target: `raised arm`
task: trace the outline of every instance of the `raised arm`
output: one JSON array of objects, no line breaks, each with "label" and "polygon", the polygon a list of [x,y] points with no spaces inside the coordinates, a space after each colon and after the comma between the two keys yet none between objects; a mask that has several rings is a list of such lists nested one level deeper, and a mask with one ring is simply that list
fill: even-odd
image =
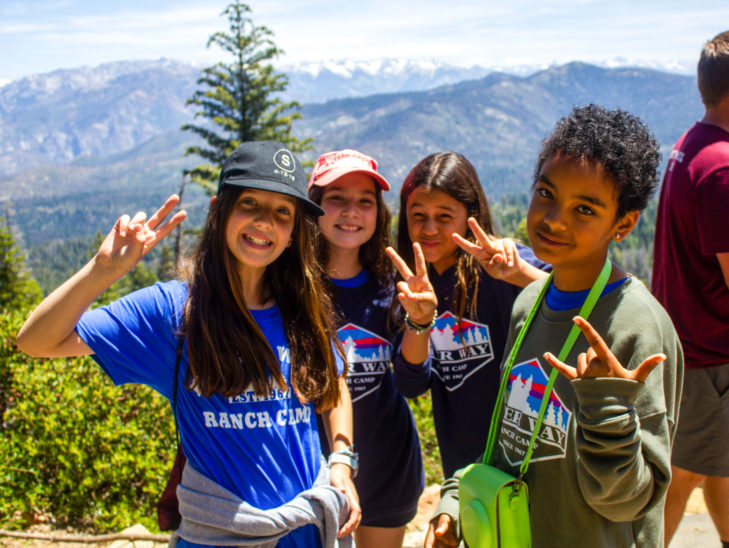
[{"label": "raised arm", "polygon": [[122,276],[134,268],[141,258],[174,229],[186,216],[185,211],[177,212],[168,222],[163,222],[180,200],[173,194],[148,220],[144,212],[138,212],[131,220],[127,214],[120,217],[102,243],[94,257],[75,274],[45,298],[25,322],[17,336],[16,343],[23,352],[36,357],[62,357],[92,354],[91,350],[77,334],[74,329],[82,314],[98,296]]},{"label": "raised arm", "polygon": [[393,361],[393,374],[395,385],[399,392],[406,397],[416,397],[427,391],[430,383],[430,330],[437,311],[437,297],[427,274],[427,265],[419,243],[413,243],[416,273],[412,272],[403,259],[391,248],[387,248],[387,253],[404,280],[397,283],[397,298],[407,314],[407,320],[410,326],[404,330],[401,341]]},{"label": "raised arm", "polygon": [[[413,246],[416,271],[415,275],[393,248],[388,247],[386,251],[404,280],[397,283],[398,299],[406,313],[410,329],[405,330],[400,348],[404,358],[410,363],[419,364],[425,362],[429,355],[429,346],[430,328],[437,310],[437,298],[428,277],[426,262],[420,245],[416,242]],[[412,326],[422,326],[424,329],[418,329]]]}]

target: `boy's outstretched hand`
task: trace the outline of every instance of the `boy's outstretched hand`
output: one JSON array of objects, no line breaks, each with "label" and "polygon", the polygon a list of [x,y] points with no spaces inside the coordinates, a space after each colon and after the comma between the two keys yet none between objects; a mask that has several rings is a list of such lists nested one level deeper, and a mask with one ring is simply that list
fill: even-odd
[{"label": "boy's outstretched hand", "polygon": [[437,297],[427,274],[427,265],[421,248],[418,243],[414,243],[413,248],[416,273],[412,272],[405,262],[392,247],[386,248],[386,252],[405,281],[397,282],[398,299],[404,309],[415,324],[428,325],[432,320],[437,310]]},{"label": "boy's outstretched hand", "polygon": [[145,213],[140,211],[131,218],[127,215],[121,216],[117,221],[100,246],[95,257],[97,264],[116,272],[125,273],[134,268],[140,259],[171,232],[187,216],[184,211],[177,212],[173,217],[163,223],[179,201],[179,196],[171,195],[161,207],[148,219]]},{"label": "boy's outstretched hand", "polygon": [[667,359],[665,354],[656,354],[647,358],[637,367],[633,370],[625,369],[608,347],[602,338],[586,319],[576,316],[573,320],[585,336],[590,346],[587,352],[580,353],[577,358],[577,367],[572,367],[563,363],[552,354],[548,352],[544,354],[545,360],[553,367],[570,380],[585,378],[611,377],[644,382],[652,370],[660,363]]}]

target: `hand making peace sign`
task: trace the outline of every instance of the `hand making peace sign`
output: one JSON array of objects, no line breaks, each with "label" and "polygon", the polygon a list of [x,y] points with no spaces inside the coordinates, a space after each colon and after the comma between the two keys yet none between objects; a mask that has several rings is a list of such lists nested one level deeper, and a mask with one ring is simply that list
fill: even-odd
[{"label": "hand making peace sign", "polygon": [[475,257],[490,276],[497,279],[507,279],[521,270],[519,254],[515,242],[508,238],[499,238],[493,235],[487,234],[473,217],[468,217],[468,224],[479,244],[474,244],[456,233],[452,233],[453,240],[465,251]]},{"label": "hand making peace sign", "polygon": [[127,215],[122,215],[116,222],[101,244],[95,256],[95,261],[100,265],[121,275],[133,269],[142,257],[163,239],[181,222],[186,218],[186,212],[182,211],[177,212],[173,217],[163,224],[165,219],[179,202],[179,197],[173,194],[166,201],[148,220],[144,212],[138,212],[131,218]]},{"label": "hand making peace sign", "polygon": [[415,264],[415,275],[405,262],[392,247],[387,247],[386,251],[404,280],[397,283],[398,299],[404,309],[408,314],[411,321],[417,324],[426,325],[432,321],[437,309],[437,297],[427,275],[427,265],[421,248],[418,243],[414,243],[413,248]]},{"label": "hand making peace sign", "polygon": [[644,382],[652,370],[660,363],[667,359],[665,354],[656,354],[646,358],[635,370],[627,370],[620,363],[599,334],[584,318],[576,316],[573,320],[585,336],[590,346],[587,352],[578,354],[576,368],[566,365],[549,352],[544,354],[545,360],[567,378],[571,380],[582,378],[613,377]]}]

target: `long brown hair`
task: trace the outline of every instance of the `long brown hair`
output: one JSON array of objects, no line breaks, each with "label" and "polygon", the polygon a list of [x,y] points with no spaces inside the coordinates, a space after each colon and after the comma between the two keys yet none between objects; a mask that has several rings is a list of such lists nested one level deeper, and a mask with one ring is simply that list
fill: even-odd
[{"label": "long brown hair", "polygon": [[[474,217],[487,234],[494,234],[493,222],[488,204],[475,168],[462,154],[455,152],[438,152],[425,157],[412,169],[403,182],[400,195],[400,211],[397,235],[398,253],[413,269],[414,261],[412,245],[407,226],[407,199],[415,189],[420,188],[426,191],[440,190],[446,193],[465,206],[469,217]],[[468,289],[472,291],[469,310],[471,318],[476,319],[477,312],[476,308],[479,278],[479,264],[474,257],[459,248],[455,251],[457,259],[456,268],[457,285],[454,289],[454,301],[459,323],[465,315],[468,298]],[[475,238],[469,228],[463,237],[475,243]]]},{"label": "long brown hair", "polygon": [[[395,269],[385,250],[391,243],[390,235],[391,213],[383,199],[381,187],[373,180],[375,188],[377,215],[375,230],[372,236],[367,242],[360,246],[359,253],[359,261],[361,266],[368,271],[384,286],[392,284],[395,277]],[[326,268],[329,257],[329,249],[326,240],[319,230],[315,244],[317,260],[322,268]],[[320,206],[326,187],[312,186],[309,190],[309,198]]]},{"label": "long brown hair", "polygon": [[[244,301],[241,282],[233,255],[228,248],[225,237],[225,227],[242,188],[229,186],[223,188],[211,205],[207,220],[193,257],[193,270],[189,287],[183,327],[188,342],[191,382],[205,397],[215,393],[230,397],[241,393],[251,385],[258,396],[270,394],[274,382],[282,388],[286,386],[277,358]],[[315,221],[305,213],[297,199],[291,245],[268,267],[264,275],[265,298],[274,298],[280,310],[286,336],[291,352],[291,384],[300,400],[315,402],[319,410],[335,406],[340,396],[334,351],[344,356],[340,342],[333,336],[333,311],[330,298],[323,288],[323,272],[314,258]]]}]

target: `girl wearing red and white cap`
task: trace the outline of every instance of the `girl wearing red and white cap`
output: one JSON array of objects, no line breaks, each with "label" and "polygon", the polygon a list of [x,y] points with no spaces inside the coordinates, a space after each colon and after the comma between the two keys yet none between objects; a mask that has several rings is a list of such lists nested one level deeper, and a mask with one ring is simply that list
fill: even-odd
[{"label": "girl wearing red and white cap", "polygon": [[[376,160],[355,150],[327,152],[318,158],[309,182],[309,197],[325,211],[318,221],[320,233],[317,256],[328,275],[333,303],[339,311],[338,334],[349,363],[347,382],[353,400],[354,448],[330,453],[330,462],[348,462],[359,471],[354,480],[360,499],[362,522],[355,534],[357,548],[395,548],[402,545],[406,525],[415,515],[419,496],[425,482],[419,442],[411,411],[402,395],[395,389],[391,369],[392,362],[402,360],[419,365],[429,360],[429,330],[437,305],[436,297],[427,276],[425,262],[419,244],[414,246],[415,274],[389,246],[390,213],[381,195],[391,187],[378,171]],[[404,279],[395,286],[395,271],[392,261]],[[396,294],[402,307],[393,300]],[[326,441],[320,431],[324,446]]]}]

